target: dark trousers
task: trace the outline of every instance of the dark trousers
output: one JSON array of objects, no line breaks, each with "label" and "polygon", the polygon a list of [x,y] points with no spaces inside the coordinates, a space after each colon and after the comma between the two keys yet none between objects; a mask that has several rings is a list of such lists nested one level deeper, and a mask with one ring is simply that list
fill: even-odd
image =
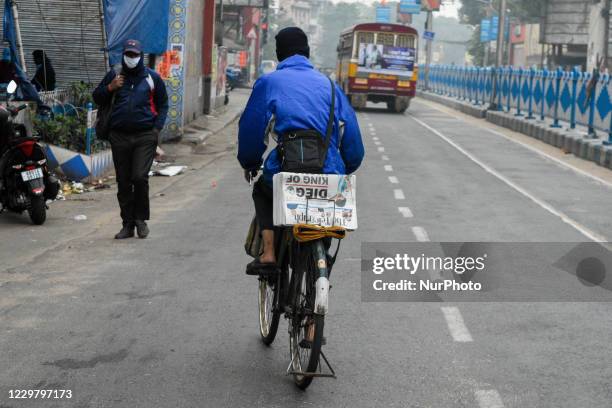
[{"label": "dark trousers", "polygon": [[252,196],[254,203],[256,215],[256,218],[261,230],[274,230],[273,215],[273,189],[264,182],[263,175],[255,183],[253,189]]},{"label": "dark trousers", "polygon": [[124,224],[129,224],[137,220],[148,220],[150,216],[148,175],[154,159],[157,145],[157,134],[152,130],[133,132],[120,132],[112,130],[110,137],[118,190],[117,196],[121,211],[121,217]]}]

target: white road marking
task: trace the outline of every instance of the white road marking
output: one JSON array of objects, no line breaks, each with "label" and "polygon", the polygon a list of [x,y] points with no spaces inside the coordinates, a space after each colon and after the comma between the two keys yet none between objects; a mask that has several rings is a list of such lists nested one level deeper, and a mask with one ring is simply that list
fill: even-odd
[{"label": "white road marking", "polygon": [[601,178],[587,172],[548,154],[539,150],[534,147],[512,138],[500,132],[485,127],[484,129],[488,130],[489,132],[502,137],[508,140],[516,143],[541,156],[546,159],[550,160],[557,164],[574,171],[582,176],[587,177],[612,189],[612,183],[609,182]]},{"label": "white road marking", "polygon": [[496,390],[477,390],[475,393],[476,399],[480,408],[503,408],[504,405],[499,394]]},{"label": "white road marking", "polygon": [[397,200],[404,200],[405,198],[405,196],[402,190],[400,189],[395,189],[394,192],[394,198]]},{"label": "white road marking", "polygon": [[386,155],[382,155],[382,160],[385,161],[389,161],[389,157]]},{"label": "white road marking", "polygon": [[398,207],[399,212],[403,215],[404,218],[411,218],[413,217],[413,213],[411,211],[408,207]]},{"label": "white road marking", "polygon": [[[491,128],[474,124],[474,126],[481,128],[491,133],[501,137],[520,145],[533,152],[559,165],[567,168],[585,177],[590,178],[595,181],[607,186],[607,187],[612,188],[612,183],[595,175],[589,173],[583,170],[563,161],[540,150],[535,147],[517,140]],[[428,104],[427,105],[445,114],[449,113]],[[451,114],[457,120],[463,121],[461,117]]]},{"label": "white road marking", "polygon": [[469,331],[465,325],[461,313],[457,307],[443,306],[441,309],[444,315],[446,321],[451,335],[454,341],[459,342],[472,342],[473,339]]},{"label": "white road marking", "polygon": [[378,146],[382,143],[379,141],[374,141],[374,144]]},{"label": "white road marking", "polygon": [[385,150],[385,148],[383,147],[378,147],[378,152],[384,152]]},{"label": "white road marking", "polygon": [[414,120],[422,126],[438,136],[448,143],[475,163],[488,173],[497,178],[550,213],[558,217],[565,223],[571,226],[583,235],[593,241],[598,242],[608,242],[605,237],[587,228],[546,202],[536,197],[523,188],[504,176],[500,173],[478,159],[442,133],[412,115],[411,116]]},{"label": "white road marking", "polygon": [[399,182],[397,177],[395,176],[389,176],[388,178],[390,183],[394,184],[398,184]]},{"label": "white road marking", "polygon": [[371,140],[378,141],[379,139],[379,138],[375,136],[371,138],[373,139]]},{"label": "white road marking", "polygon": [[384,170],[387,172],[392,172],[393,170],[392,166],[390,165],[384,165]]},{"label": "white road marking", "polygon": [[429,236],[424,228],[419,226],[414,226],[416,227],[412,227],[413,234],[414,234],[418,242],[429,242],[430,240]]}]

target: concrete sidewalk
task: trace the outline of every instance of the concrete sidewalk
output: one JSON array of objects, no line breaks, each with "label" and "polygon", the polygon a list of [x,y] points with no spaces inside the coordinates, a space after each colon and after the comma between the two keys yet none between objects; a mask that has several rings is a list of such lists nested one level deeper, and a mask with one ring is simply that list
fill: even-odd
[{"label": "concrete sidewalk", "polygon": [[516,116],[514,112],[496,111],[488,111],[484,105],[475,105],[471,102],[458,100],[454,98],[418,90],[417,95],[421,98],[455,109],[467,114],[487,121],[494,124],[529,136],[554,146],[585,160],[591,161],[605,168],[612,169],[612,146],[607,146],[602,143],[604,139],[589,137],[586,128],[580,127],[571,130],[565,122],[559,127],[552,127],[552,120],[546,117],[543,121],[538,118],[532,119],[527,119],[523,116]]},{"label": "concrete sidewalk", "polygon": [[212,115],[203,115],[187,125],[184,130],[184,134],[181,140],[182,142],[199,144],[204,142],[209,136],[218,132],[224,128],[228,124],[240,116],[246,104],[251,92],[250,89],[237,88],[230,92],[228,105],[222,107]]}]

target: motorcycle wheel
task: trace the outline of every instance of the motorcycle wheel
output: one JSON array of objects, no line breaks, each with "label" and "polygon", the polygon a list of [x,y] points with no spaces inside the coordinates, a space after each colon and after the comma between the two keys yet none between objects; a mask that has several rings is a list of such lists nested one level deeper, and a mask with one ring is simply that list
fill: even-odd
[{"label": "motorcycle wheel", "polygon": [[43,225],[46,219],[46,205],[44,197],[35,197],[31,199],[30,207],[28,209],[28,213],[33,224],[38,225]]}]

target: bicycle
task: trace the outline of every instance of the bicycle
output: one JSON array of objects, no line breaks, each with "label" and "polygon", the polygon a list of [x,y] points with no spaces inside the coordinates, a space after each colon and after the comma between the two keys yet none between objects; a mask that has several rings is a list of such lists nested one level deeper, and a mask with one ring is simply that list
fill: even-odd
[{"label": "bicycle", "polygon": [[[264,344],[271,345],[276,336],[281,314],[288,319],[290,362],[286,374],[293,375],[295,384],[302,389],[306,389],[315,377],[327,377],[336,378],[335,373],[323,351],[325,316],[328,310],[329,276],[339,250],[340,239],[344,238],[344,231],[340,229],[327,229],[312,225],[302,224],[290,227],[278,227],[275,232],[277,263],[280,273],[272,278],[266,277],[259,277],[259,322],[261,338]],[[338,245],[334,256],[330,256],[327,252],[331,244],[332,238],[338,239]],[[322,373],[321,358],[329,369],[330,373]]]},{"label": "bicycle", "polygon": [[[329,277],[340,247],[340,240],[345,237],[346,230],[339,227],[323,227],[315,225],[300,224],[275,228],[275,252],[277,256],[277,267],[280,273],[272,276],[260,276],[258,290],[259,323],[260,335],[263,343],[269,346],[275,341],[282,313],[288,319],[290,361],[286,374],[293,375],[295,384],[302,389],[306,389],[315,377],[325,377],[336,378],[335,373],[321,347],[325,344],[324,331],[325,317],[328,311]],[[338,242],[334,255],[327,254],[335,238]],[[329,373],[323,373],[321,359],[329,369]]]}]

